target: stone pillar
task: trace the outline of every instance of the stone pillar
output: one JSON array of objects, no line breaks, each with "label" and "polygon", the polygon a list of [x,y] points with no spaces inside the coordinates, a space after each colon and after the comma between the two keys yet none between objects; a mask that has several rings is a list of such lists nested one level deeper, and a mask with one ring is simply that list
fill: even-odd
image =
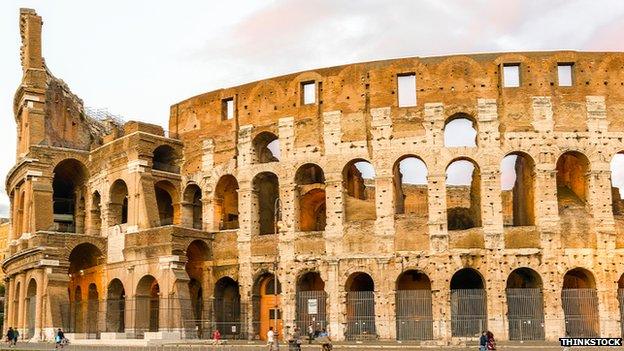
[{"label": "stone pillar", "polygon": [[428,224],[430,240],[430,249],[433,253],[437,253],[447,251],[449,247],[449,239],[447,227],[446,196],[446,190],[445,186],[446,176],[444,172],[440,173],[429,173],[428,178],[428,216],[429,220]]},{"label": "stone pillar", "polygon": [[618,292],[618,288],[617,283],[613,283],[605,278],[605,281],[598,281],[597,287],[598,293],[598,309],[600,328],[600,337],[621,337],[620,320],[621,318],[619,308],[619,302],[617,298]]},{"label": "stone pillar", "polygon": [[394,241],[393,239],[395,231],[394,224],[394,206],[393,193],[394,189],[393,184],[393,179],[392,175],[387,175],[387,170],[381,170],[380,175],[375,178],[376,210],[375,232],[380,248],[382,243],[384,245],[382,253],[390,253],[394,252]]},{"label": "stone pillar", "polygon": [[252,136],[253,126],[251,125],[245,125],[239,127],[238,134],[238,144],[237,142],[238,154],[237,158],[238,164],[238,168],[245,168],[253,163],[253,156],[251,134]]},{"label": "stone pillar", "polygon": [[480,196],[481,206],[481,216],[483,231],[485,236],[484,239],[486,249],[504,249],[503,219],[502,214],[501,184],[500,179],[500,170],[491,166],[483,166],[481,173],[481,192]]},{"label": "stone pillar", "polygon": [[338,261],[329,259],[328,262],[328,278],[326,282],[325,289],[328,294],[327,315],[329,332],[332,338],[332,340],[341,341],[345,339],[346,308],[346,294],[340,282]]},{"label": "stone pillar", "polygon": [[432,300],[433,304],[432,308],[433,328],[433,336],[435,340],[450,340],[452,335],[451,328],[451,315],[450,292],[450,283],[444,279],[432,279]]},{"label": "stone pillar", "polygon": [[440,148],[444,147],[444,124],[445,120],[443,103],[425,103],[424,108],[424,120],[423,125],[425,129],[426,133],[427,144],[434,148]]},{"label": "stone pillar", "polygon": [[553,251],[561,248],[561,237],[559,233],[559,222],[556,177],[556,172],[553,165],[546,165],[540,163],[536,164],[535,189],[535,201],[536,225],[541,231],[541,241],[540,246],[544,249],[544,253],[548,256],[553,254]]},{"label": "stone pillar", "polygon": [[551,341],[556,341],[561,336],[565,335],[565,323],[561,295],[562,281],[553,278],[557,271],[554,265],[547,275],[543,276],[544,281],[543,296],[544,300],[545,330],[545,339]]},{"label": "stone pillar", "polygon": [[508,334],[507,321],[506,319],[507,311],[506,296],[505,292],[506,284],[506,277],[502,273],[499,266],[494,262],[502,261],[504,258],[497,254],[494,255],[497,255],[489,260],[489,265],[488,280],[485,285],[486,285],[488,329],[498,336],[497,340],[508,340]]},{"label": "stone pillar", "polygon": [[240,228],[238,232],[237,242],[239,258],[239,269],[238,276],[239,290],[241,298],[242,308],[246,306],[247,310],[243,312],[247,320],[241,320],[242,323],[246,323],[245,328],[248,332],[248,337],[252,338],[254,336],[252,291],[253,287],[253,274],[251,260],[251,237],[252,223],[255,219],[256,215],[253,208],[251,183],[249,180],[239,181],[239,190],[238,194],[239,204],[239,218]]},{"label": "stone pillar", "polygon": [[326,253],[327,257],[333,257],[341,253],[342,253],[342,241],[343,232],[344,214],[342,174],[339,171],[334,173],[326,173],[326,211],[327,215],[326,226],[324,233],[326,244]]},{"label": "stone pillar", "polygon": [[284,336],[288,337],[288,333],[292,333],[294,328],[296,325],[296,291],[297,277],[293,274],[287,274],[283,272],[287,269],[284,268],[280,269],[282,274],[280,274],[281,278],[280,280],[282,288],[280,296],[280,307],[282,311],[282,318],[284,329],[284,331],[280,331]]},{"label": "stone pillar", "polygon": [[[396,339],[396,330],[394,304],[394,282],[390,279],[383,279],[376,282],[374,295],[375,303],[375,316],[376,332],[380,339]],[[379,272],[388,272],[388,262],[377,262]]]},{"label": "stone pillar", "polygon": [[341,111],[330,111],[326,112],[323,112],[323,135],[324,155],[332,155],[339,154],[342,137],[341,126],[341,118],[342,114]]},{"label": "stone pillar", "polygon": [[280,156],[280,161],[284,162],[290,160],[294,154],[295,150],[294,145],[294,117],[287,117],[285,118],[280,118],[278,122],[279,134]]},{"label": "stone pillar", "polygon": [[597,235],[596,242],[596,249],[615,250],[616,235],[615,224],[612,208],[611,181],[610,163],[605,162],[600,163],[592,163],[592,170],[588,175],[588,189],[589,187],[588,202],[590,205],[596,231]]}]

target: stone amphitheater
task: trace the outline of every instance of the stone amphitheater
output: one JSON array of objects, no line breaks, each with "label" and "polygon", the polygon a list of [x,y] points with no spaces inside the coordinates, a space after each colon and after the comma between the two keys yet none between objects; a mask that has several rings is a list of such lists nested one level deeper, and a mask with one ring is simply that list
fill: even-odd
[{"label": "stone amphitheater", "polygon": [[624,54],[568,51],[484,54],[386,60],[311,70],[197,95],[171,106],[168,130],[149,123],[92,117],[64,82],[51,74],[41,54],[42,19],[32,9],[20,10],[22,81],[13,99],[17,133],[16,162],[5,180],[11,203],[11,228],[7,258],[1,263],[6,276],[5,329],[13,325],[29,340],[50,340],[56,328],[63,328],[72,339],[206,339],[218,328],[225,339],[263,339],[271,326],[284,336],[295,328],[327,329],[335,340],[393,340],[448,341],[473,338],[486,328],[502,340],[554,340],[562,336],[621,336],[624,298],[624,204],[611,178],[611,163],[624,149]]}]

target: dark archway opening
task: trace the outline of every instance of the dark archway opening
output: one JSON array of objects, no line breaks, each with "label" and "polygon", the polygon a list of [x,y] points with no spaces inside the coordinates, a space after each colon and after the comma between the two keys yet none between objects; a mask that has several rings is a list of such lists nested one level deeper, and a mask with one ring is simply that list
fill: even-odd
[{"label": "dark archway opening", "polygon": [[506,290],[508,314],[509,336],[510,340],[544,340],[545,335],[544,330],[544,314],[542,286],[542,280],[538,273],[529,268],[519,268],[511,272],[507,280]]},{"label": "dark archway opening", "polygon": [[598,337],[600,332],[599,325],[599,305],[595,281],[592,273],[585,269],[581,268],[576,268],[567,272],[564,277],[562,292],[562,304],[565,318],[566,334],[572,337]]},{"label": "dark archway opening", "polygon": [[107,290],[106,313],[106,332],[125,333],[125,303],[126,301],[125,290],[122,283],[119,279],[113,279],[109,284]]},{"label": "dark archway opening", "polygon": [[475,337],[480,335],[482,331],[487,329],[487,307],[486,294],[484,282],[479,272],[471,268],[463,268],[455,273],[451,280],[451,326],[452,336],[463,337]]},{"label": "dark archway opening", "polygon": [[296,299],[296,324],[302,332],[308,333],[310,328],[314,331],[319,331],[327,327],[326,309],[327,295],[324,289],[325,283],[318,272],[307,272],[299,277],[297,282]]},{"label": "dark archway opening", "polygon": [[375,285],[373,280],[370,275],[361,272],[357,272],[350,275],[345,286],[347,293],[346,299],[347,307],[347,326],[346,337],[348,340],[365,339],[376,339],[375,300]]},{"label": "dark archway opening", "polygon": [[398,278],[396,284],[396,318],[397,340],[429,340],[433,339],[432,296],[431,291],[431,283],[427,275],[417,270],[409,270],[402,273]]}]

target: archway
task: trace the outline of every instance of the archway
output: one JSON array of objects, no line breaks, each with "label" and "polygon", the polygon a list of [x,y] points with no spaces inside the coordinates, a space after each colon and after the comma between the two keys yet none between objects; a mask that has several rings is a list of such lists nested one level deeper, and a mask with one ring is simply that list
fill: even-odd
[{"label": "archway", "polygon": [[504,225],[509,226],[531,226],[535,224],[534,205],[534,181],[535,175],[533,158],[524,153],[518,152],[507,155],[501,162],[501,195],[503,203],[503,215]]},{"label": "archway", "polygon": [[446,171],[446,191],[447,213],[447,220],[448,230],[463,230],[481,226],[481,206],[480,171],[478,165],[473,161],[469,159],[458,159],[449,164]]},{"label": "archway", "polygon": [[112,183],[110,190],[109,211],[109,226],[112,226],[120,224],[124,224],[128,222],[128,189],[126,184],[123,180],[119,179]]},{"label": "archway", "polygon": [[544,330],[544,313],[542,287],[543,287],[541,278],[537,272],[529,268],[518,268],[511,272],[507,280],[506,292],[508,313],[509,337],[510,340],[544,340],[545,335]]},{"label": "archway", "polygon": [[204,333],[204,325],[208,318],[205,314],[204,297],[204,290],[202,284],[205,280],[204,274],[209,267],[206,264],[210,257],[210,250],[207,244],[201,240],[195,240],[189,244],[186,251],[187,261],[185,268],[188,275],[191,278],[188,284],[191,302],[192,313],[192,317],[200,339]]},{"label": "archway", "polygon": [[172,225],[172,224],[176,223],[177,215],[177,208],[179,199],[176,187],[168,181],[161,180],[155,183],[154,187],[158,211],[159,216],[160,226]]},{"label": "archway", "polygon": [[477,270],[470,268],[463,268],[456,272],[451,279],[451,326],[452,336],[463,337],[472,337],[479,336],[482,331],[487,329],[487,308],[486,293],[483,279]]},{"label": "archway", "polygon": [[396,282],[396,306],[395,304],[397,340],[429,340],[433,339],[432,295],[431,292],[431,283],[427,275],[417,270],[409,270],[402,273],[398,278]]},{"label": "archway", "polygon": [[254,152],[253,157],[253,163],[261,163],[278,162],[280,158],[280,146],[278,137],[274,134],[269,132],[261,132],[254,138],[252,143]]},{"label": "archway", "polygon": [[403,214],[426,218],[428,217],[428,193],[427,168],[424,162],[420,158],[413,156],[405,156],[397,160],[393,168],[394,191],[395,207],[395,214]]},{"label": "archway", "polygon": [[327,295],[324,289],[325,283],[318,272],[308,272],[298,277],[296,289],[296,324],[304,334],[306,333],[311,325],[314,330],[321,330],[327,326],[326,311],[326,305]]},{"label": "archway", "polygon": [[106,331],[108,332],[125,333],[125,290],[122,282],[116,278],[109,283],[107,290],[106,313]]},{"label": "archway", "polygon": [[91,283],[88,287],[87,302],[86,309],[87,307],[86,320],[86,332],[90,338],[93,338],[99,336],[98,320],[99,308],[99,295],[97,289],[96,283]]},{"label": "archway", "polygon": [[566,331],[566,335],[573,337],[599,337],[599,305],[595,281],[592,273],[585,269],[581,268],[575,268],[567,272],[564,277],[562,292],[562,306],[564,311]]},{"label": "archway", "polygon": [[70,300],[74,301],[71,304],[73,311],[72,315],[74,323],[71,323],[73,327],[73,332],[78,334],[83,333],[85,329],[84,326],[84,305],[82,295],[82,291],[81,286],[77,285],[74,290],[73,299],[70,292]]},{"label": "archway", "polygon": [[224,338],[240,339],[243,335],[243,326],[241,323],[241,300],[238,283],[229,277],[224,277],[216,281],[214,293],[214,312],[215,326],[221,333]]},{"label": "archway", "polygon": [[64,232],[84,233],[85,207],[84,199],[86,188],[85,183],[88,178],[88,172],[86,168],[80,161],[73,159],[66,159],[57,164],[53,172],[54,175],[52,184],[53,190],[53,212],[54,230]]},{"label": "archway", "polygon": [[557,194],[559,206],[569,206],[584,207],[587,200],[587,174],[589,170],[589,161],[586,156],[579,152],[571,151],[561,155],[557,161],[556,169],[557,171]]},{"label": "archway", "polygon": [[19,318],[20,303],[21,289],[21,282],[17,282],[13,297],[11,313],[12,315],[12,325],[14,326],[18,326]]},{"label": "archway", "polygon": [[259,333],[260,340],[266,340],[266,335],[270,326],[277,330],[280,340],[282,337],[283,323],[282,319],[281,300],[281,284],[278,278],[277,283],[274,279],[274,275],[270,273],[265,273],[257,279],[253,289],[254,315],[254,322],[257,327],[256,333]]},{"label": "archway", "polygon": [[27,288],[25,304],[26,306],[26,329],[27,333],[24,337],[24,339],[29,339],[35,337],[35,329],[36,311],[37,289],[37,284],[36,279],[32,278],[29,283]]},{"label": "archway", "polygon": [[376,210],[375,171],[373,165],[368,161],[361,159],[351,160],[344,168],[342,175],[344,197],[345,219],[347,221],[372,220],[376,219]]},{"label": "archway", "polygon": [[257,210],[257,220],[258,232],[260,235],[269,234],[275,234],[276,229],[275,226],[276,201],[279,197],[279,185],[278,178],[274,173],[268,172],[264,172],[255,176],[253,180],[253,188],[254,192],[252,204]]},{"label": "archway", "polygon": [[194,184],[189,184],[185,189],[183,198],[184,202],[183,206],[184,210],[183,219],[186,225],[193,228],[198,229],[202,229],[202,194],[201,190],[198,185]]},{"label": "archway", "polygon": [[171,146],[167,145],[161,145],[154,150],[152,159],[153,163],[152,168],[155,170],[163,171],[173,173],[179,173],[180,169],[177,163],[178,156],[176,154],[175,150]]},{"label": "archway", "polygon": [[618,298],[620,313],[620,318],[621,336],[623,336],[624,338],[624,274],[623,274],[618,281]]},{"label": "archway", "polygon": [[220,230],[235,229],[239,228],[238,191],[238,183],[235,177],[231,175],[224,175],[219,180],[215,188],[214,205],[215,214],[214,218],[218,221]]},{"label": "archway", "polygon": [[463,113],[456,113],[446,120],[444,128],[444,147],[476,147],[477,143],[476,138],[477,134],[476,123],[470,115]]},{"label": "archway", "polygon": [[[70,294],[70,303],[69,310],[74,312],[70,314],[74,320],[74,332],[79,333],[88,333],[87,336],[96,338],[97,334],[90,335],[91,331],[97,331],[97,319],[98,301],[96,282],[101,278],[101,263],[104,257],[100,249],[90,243],[81,243],[73,248],[68,258],[69,264],[68,274],[70,279],[68,287]],[[82,295],[86,292],[86,296]]]},{"label": "archway", "polygon": [[138,337],[143,337],[145,332],[155,332],[159,331],[159,314],[160,310],[159,305],[160,289],[157,281],[152,275],[146,275],[141,278],[137,286],[137,292],[135,302],[135,329]]},{"label": "archway", "polygon": [[326,223],[326,205],[325,182],[324,172],[318,165],[309,163],[302,166],[297,170],[295,177],[297,196],[297,203],[299,215],[298,223],[300,231],[321,231],[325,229]]},{"label": "archway", "polygon": [[374,282],[370,275],[362,272],[357,272],[350,275],[345,285],[347,310],[347,325],[346,338],[349,340],[364,338],[376,338],[375,313],[375,289]]}]

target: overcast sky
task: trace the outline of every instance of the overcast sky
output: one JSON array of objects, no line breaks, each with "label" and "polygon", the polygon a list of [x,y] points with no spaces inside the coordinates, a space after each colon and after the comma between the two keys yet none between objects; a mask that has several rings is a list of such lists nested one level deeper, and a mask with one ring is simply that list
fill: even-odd
[{"label": "overcast sky", "polygon": [[[0,174],[5,174],[14,163],[15,129],[12,107],[13,95],[20,81],[18,13],[20,7],[34,8],[43,18],[43,53],[48,67],[91,107],[107,107],[113,113],[166,126],[170,104],[203,92],[291,72],[353,62],[409,56],[424,56],[473,52],[570,49],[574,50],[619,51],[624,50],[624,1],[575,0],[523,1],[517,0],[495,1],[397,1],[346,0],[242,1],[59,1],[25,1],[1,0],[0,8],[0,115],[4,121],[0,130],[0,145],[5,155],[0,161]],[[3,187],[0,197],[0,215],[6,216],[8,201]]]}]

